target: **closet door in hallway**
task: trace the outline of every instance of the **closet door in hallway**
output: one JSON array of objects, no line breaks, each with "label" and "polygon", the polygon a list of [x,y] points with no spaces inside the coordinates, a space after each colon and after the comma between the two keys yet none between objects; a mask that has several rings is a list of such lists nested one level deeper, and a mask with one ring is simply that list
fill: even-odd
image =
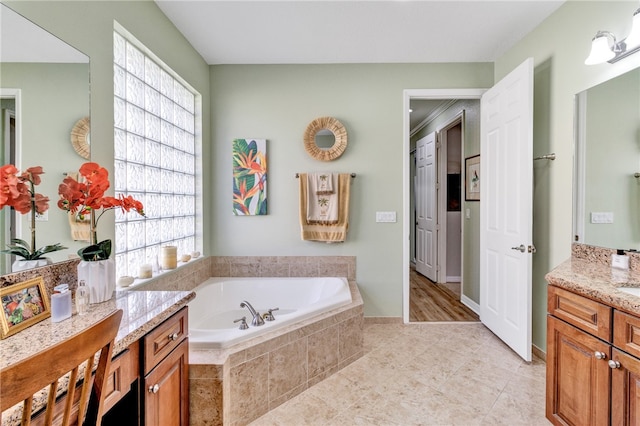
[{"label": "closet door in hallway", "polygon": [[437,281],[437,220],[436,159],[436,133],[433,132],[416,142],[416,171],[415,188],[416,210],[416,269],[431,280]]}]

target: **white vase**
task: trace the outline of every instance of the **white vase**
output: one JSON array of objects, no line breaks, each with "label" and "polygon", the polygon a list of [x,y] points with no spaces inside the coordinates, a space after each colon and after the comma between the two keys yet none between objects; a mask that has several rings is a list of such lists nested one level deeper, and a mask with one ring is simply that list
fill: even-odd
[{"label": "white vase", "polygon": [[98,261],[80,261],[77,268],[78,282],[84,280],[86,285],[89,290],[89,304],[99,303],[112,299],[116,285],[115,274],[115,263],[113,259],[107,259]]},{"label": "white vase", "polygon": [[35,268],[45,266],[52,264],[51,259],[47,258],[40,259],[32,260],[19,259],[15,260],[12,265],[12,272],[18,272]]}]

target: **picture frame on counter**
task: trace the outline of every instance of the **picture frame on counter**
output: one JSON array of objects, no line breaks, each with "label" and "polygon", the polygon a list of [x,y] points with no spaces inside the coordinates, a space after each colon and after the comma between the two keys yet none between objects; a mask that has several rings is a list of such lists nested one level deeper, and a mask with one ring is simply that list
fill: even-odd
[{"label": "picture frame on counter", "polygon": [[44,284],[43,278],[40,276],[28,280],[5,287],[0,289],[0,298],[2,306],[2,315],[0,315],[0,339],[6,338],[51,316],[50,303]]}]

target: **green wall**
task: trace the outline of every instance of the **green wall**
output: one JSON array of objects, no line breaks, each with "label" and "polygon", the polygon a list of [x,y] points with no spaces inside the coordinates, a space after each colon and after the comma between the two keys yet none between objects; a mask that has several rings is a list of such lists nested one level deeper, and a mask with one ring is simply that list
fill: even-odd
[{"label": "green wall", "polygon": [[[213,194],[213,255],[348,255],[357,256],[357,280],[364,299],[366,316],[402,316],[402,278],[404,268],[402,250],[408,240],[403,237],[403,157],[409,154],[403,152],[403,89],[472,88],[490,87],[493,82],[493,65],[483,64],[313,65],[229,65],[211,66],[213,149],[211,166],[215,171],[216,178],[208,190]],[[309,171],[337,171],[358,173],[351,185],[350,227],[346,243],[335,244],[301,241],[298,217],[298,183],[294,173]],[[264,138],[268,140],[269,194],[269,215],[260,217],[234,217],[231,212],[231,143],[234,138]],[[348,146],[343,156],[332,162],[320,162],[309,157],[304,149],[302,137],[308,122],[325,115],[336,117],[345,125],[348,133]],[[376,211],[396,211],[397,223],[375,223]]]},{"label": "green wall", "polygon": [[623,73],[640,65],[640,54],[633,55],[615,64],[584,66],[584,60],[588,55],[592,38],[598,30],[609,30],[621,38],[625,38],[630,29],[632,14],[638,7],[637,1],[568,1],[552,15],[514,47],[495,62],[495,76],[496,82],[528,57],[533,57],[535,62],[534,89],[534,157],[554,152],[558,155],[555,161],[534,161],[534,221],[533,238],[537,251],[533,258],[533,343],[542,349],[546,349],[546,289],[545,274],[570,257],[572,240],[572,197],[574,138],[574,95],[590,87]]}]

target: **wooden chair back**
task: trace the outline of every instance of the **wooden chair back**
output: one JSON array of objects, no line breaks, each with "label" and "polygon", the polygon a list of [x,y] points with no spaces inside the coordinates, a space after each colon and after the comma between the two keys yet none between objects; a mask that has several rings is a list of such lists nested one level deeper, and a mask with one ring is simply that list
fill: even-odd
[{"label": "wooden chair back", "polygon": [[[57,391],[60,379],[69,373],[67,394],[62,421],[63,425],[75,424],[100,425],[101,421],[105,387],[110,367],[114,343],[123,314],[123,310],[117,310],[91,327],[57,344],[0,371],[0,411],[4,411],[23,401],[22,425],[30,425],[32,413],[33,395],[48,386],[48,396],[44,422],[47,426],[52,424]],[[78,374],[85,362],[84,379],[80,388],[80,401],[76,417],[73,407]],[[93,380],[91,376],[95,360],[99,351],[100,356]],[[66,380],[60,380],[62,385]]]}]

